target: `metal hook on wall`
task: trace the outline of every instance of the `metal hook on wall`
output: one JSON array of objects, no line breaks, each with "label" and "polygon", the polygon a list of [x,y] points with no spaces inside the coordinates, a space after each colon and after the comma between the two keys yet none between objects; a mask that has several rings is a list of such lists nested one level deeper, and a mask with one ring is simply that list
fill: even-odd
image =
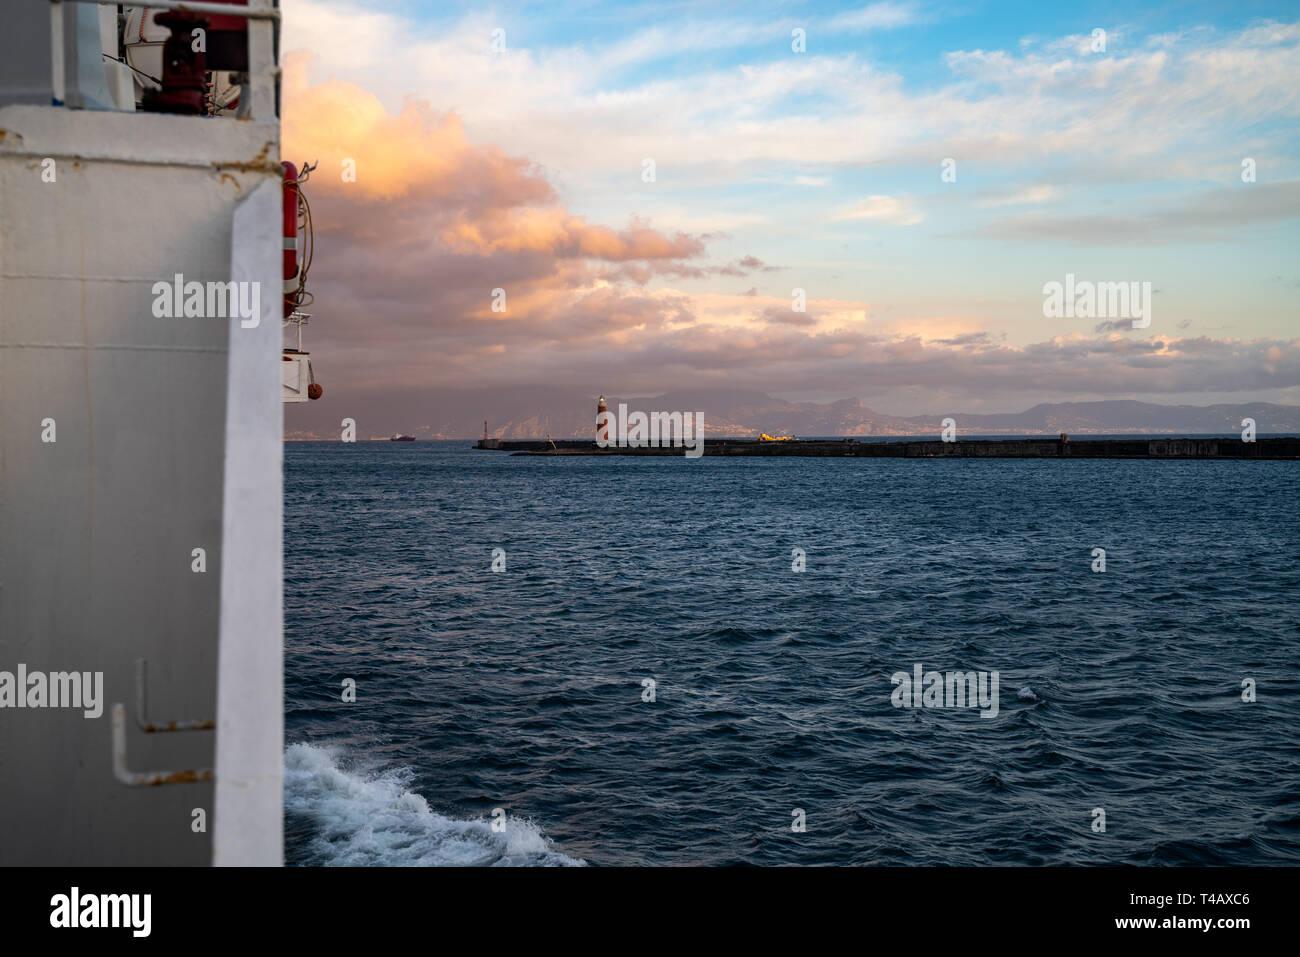
[{"label": "metal hook on wall", "polygon": [[[114,775],[122,784],[135,787],[208,781],[213,779],[213,769],[133,772],[128,768],[126,738],[126,713],[124,704],[116,703],[112,707],[112,744]],[[147,659],[141,658],[136,661],[136,698],[135,721],[142,732],[149,733],[184,731],[213,730],[216,722],[209,720],[174,721],[158,724],[148,721],[147,676]]]}]

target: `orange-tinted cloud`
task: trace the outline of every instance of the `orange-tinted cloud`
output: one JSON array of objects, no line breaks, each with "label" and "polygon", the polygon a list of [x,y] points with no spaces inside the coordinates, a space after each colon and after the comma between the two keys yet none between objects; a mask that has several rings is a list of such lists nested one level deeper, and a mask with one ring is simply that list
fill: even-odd
[{"label": "orange-tinted cloud", "polygon": [[493,211],[473,219],[463,219],[444,230],[443,237],[449,247],[459,252],[477,252],[483,254],[498,252],[539,252],[563,258],[587,258],[617,261],[659,259],[685,259],[703,255],[705,246],[700,239],[680,233],[669,236],[650,228],[636,227],[621,231],[588,223],[585,219],[557,207],[544,209],[529,208]]},{"label": "orange-tinted cloud", "polygon": [[[320,169],[311,185],[314,191],[354,195],[370,200],[421,199],[447,199],[460,209],[487,209],[554,201],[554,191],[539,169],[524,159],[510,156],[497,147],[475,145],[466,140],[460,119],[454,112],[437,113],[424,101],[410,97],[397,116],[389,114],[377,97],[356,84],[334,80],[311,87],[306,76],[307,55],[291,54],[285,57],[283,80],[282,151],[286,158],[319,161]],[[344,181],[342,173],[346,161],[355,166],[355,181]]]},{"label": "orange-tinted cloud", "polygon": [[[400,203],[399,216],[409,216],[417,208],[425,221],[439,227],[438,239],[452,252],[489,256],[498,253],[538,253],[559,258],[587,258],[621,262],[641,260],[684,260],[704,255],[703,239],[679,232],[669,235],[639,223],[621,231],[595,224],[556,205],[555,191],[538,167],[497,147],[470,143],[456,113],[438,113],[423,101],[410,97],[398,115],[389,114],[377,97],[355,84],[334,80],[314,86],[307,83],[305,54],[292,54],[285,57],[284,82],[283,154],[292,160],[303,157],[320,164],[309,184],[313,194],[322,193],[373,207]],[[344,179],[344,166],[355,173],[355,179]]]},{"label": "orange-tinted cloud", "polygon": [[[283,90],[283,155],[292,160],[320,163],[303,188],[312,208],[316,247],[308,285],[314,296],[310,344],[317,353],[318,377],[331,379],[331,397],[353,390],[380,389],[453,379],[468,382],[549,348],[561,356],[579,348],[634,355],[643,342],[697,321],[687,296],[642,288],[654,276],[698,278],[716,274],[736,276],[773,269],[752,256],[717,265],[706,262],[706,243],[717,237],[659,230],[632,215],[625,229],[594,223],[564,208],[541,168],[498,147],[471,142],[455,113],[439,113],[424,102],[409,98],[395,116],[363,87],[335,80],[309,86],[304,55],[286,56]],[[495,289],[505,290],[505,312],[492,309]],[[355,182],[340,175],[346,164],[355,167]]]}]

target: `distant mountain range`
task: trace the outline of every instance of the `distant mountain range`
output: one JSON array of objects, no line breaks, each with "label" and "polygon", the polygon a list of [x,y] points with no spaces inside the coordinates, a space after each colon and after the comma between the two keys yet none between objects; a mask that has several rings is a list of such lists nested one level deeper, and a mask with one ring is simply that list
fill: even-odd
[{"label": "distant mountain range", "polygon": [[[941,419],[951,416],[964,434],[1195,434],[1240,432],[1242,418],[1254,418],[1259,433],[1300,433],[1300,406],[1260,403],[1171,406],[1128,400],[1040,404],[1020,413],[974,414],[955,410],[926,415],[902,417],[878,413],[852,397],[828,403],[791,402],[749,390],[688,390],[671,392],[649,399],[606,396],[612,410],[625,402],[630,410],[702,411],[708,436],[752,436],[761,432],[808,437],[934,435],[941,431]],[[337,439],[337,422],[343,414],[357,419],[359,439],[384,437],[398,430],[426,439],[465,439],[481,437],[485,418],[490,436],[504,438],[570,438],[593,435],[596,397],[583,391],[541,386],[483,390],[429,390],[405,397],[391,395],[325,407],[330,397],[312,405],[286,408],[286,439]]]}]

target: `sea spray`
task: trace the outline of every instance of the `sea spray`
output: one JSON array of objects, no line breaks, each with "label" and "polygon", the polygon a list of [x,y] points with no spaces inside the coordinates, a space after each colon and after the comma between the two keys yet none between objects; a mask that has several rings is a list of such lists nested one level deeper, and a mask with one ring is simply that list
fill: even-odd
[{"label": "sea spray", "polygon": [[285,811],[308,821],[311,831],[305,864],[331,866],[573,866],[585,863],[555,851],[536,824],[510,816],[503,831],[494,831],[490,820],[457,820],[433,812],[424,797],[409,788],[416,776],[410,768],[369,771],[345,768],[341,762],[342,750],[301,743],[288,747],[285,756]]}]

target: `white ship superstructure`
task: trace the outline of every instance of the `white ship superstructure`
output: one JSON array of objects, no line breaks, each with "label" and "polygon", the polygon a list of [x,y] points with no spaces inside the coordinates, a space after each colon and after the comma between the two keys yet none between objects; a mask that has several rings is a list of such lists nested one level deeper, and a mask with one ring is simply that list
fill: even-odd
[{"label": "white ship superstructure", "polygon": [[[0,864],[278,864],[282,862],[282,395],[287,383],[283,347],[285,235],[275,50],[279,13],[268,0],[231,4],[152,0],[145,11],[91,2],[11,0],[0,28],[0,821]],[[212,34],[197,88],[183,63],[165,63],[166,16],[202,18]],[[92,676],[76,695],[93,694],[93,675],[102,675],[102,714],[67,705],[73,675]],[[203,97],[202,113],[186,114],[195,95]]]}]

